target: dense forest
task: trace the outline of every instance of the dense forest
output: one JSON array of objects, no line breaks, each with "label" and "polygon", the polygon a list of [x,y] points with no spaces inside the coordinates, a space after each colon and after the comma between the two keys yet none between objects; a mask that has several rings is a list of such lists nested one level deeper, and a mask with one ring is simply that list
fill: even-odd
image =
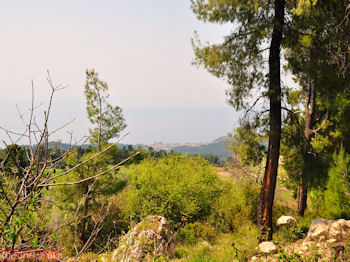
[{"label": "dense forest", "polygon": [[[128,133],[122,108],[109,103],[109,86],[94,69],[86,69],[84,90],[87,118],[91,124],[88,136],[70,143],[50,142],[50,136],[67,125],[52,130],[49,124],[51,109],[56,93],[63,88],[53,83],[49,73],[47,80],[51,93],[47,108],[42,113],[37,110],[33,99],[29,114],[19,114],[24,126],[23,134],[4,127],[0,128],[10,141],[0,152],[0,250],[58,250],[64,261],[220,261],[272,261],[268,254],[261,255],[256,248],[260,243],[273,242],[278,245],[279,251],[273,258],[277,261],[314,261],[336,259],[343,261],[350,259],[350,223],[338,245],[334,257],[324,256],[322,248],[327,249],[328,245],[310,247],[304,252],[286,251],[288,246],[303,240],[308,234],[312,220],[319,218],[331,220],[350,219],[350,179],[348,171],[350,160],[350,2],[342,0],[248,0],[192,0],[190,8],[197,19],[206,23],[232,24],[232,30],[221,43],[203,42],[197,33],[192,41],[194,56],[194,64],[226,82],[229,87],[226,91],[228,104],[241,113],[239,126],[223,140],[200,148],[197,153],[186,147],[171,151],[158,151],[119,144]],[[294,216],[298,222],[291,228],[278,227],[277,219],[283,215]],[[220,154],[208,154],[214,147]],[[25,138],[25,145],[16,143]]]}]

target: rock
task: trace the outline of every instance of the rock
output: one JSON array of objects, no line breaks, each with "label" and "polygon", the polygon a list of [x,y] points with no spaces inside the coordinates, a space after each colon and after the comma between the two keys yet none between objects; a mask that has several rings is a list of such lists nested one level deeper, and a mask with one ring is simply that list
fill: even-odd
[{"label": "rock", "polygon": [[302,244],[302,248],[305,252],[306,251],[309,249],[309,245],[307,243],[303,242]]},{"label": "rock", "polygon": [[202,241],[199,245],[203,247],[212,248],[211,244],[206,241]]},{"label": "rock", "polygon": [[281,216],[277,221],[276,225],[279,226],[295,227],[297,223],[297,221],[294,217],[290,216]]},{"label": "rock", "polygon": [[337,242],[337,240],[333,238],[332,238],[328,240],[327,239],[327,243],[331,244]]},{"label": "rock", "polygon": [[266,242],[261,242],[258,246],[258,250],[263,253],[276,253],[277,251],[277,247],[273,242],[265,241]]},{"label": "rock", "polygon": [[163,216],[149,216],[143,220],[138,224],[123,237],[118,247],[114,252],[111,261],[116,262],[146,261],[152,260],[152,257],[162,255],[166,257],[172,257],[175,252],[175,246],[173,240],[173,234],[167,221]]},{"label": "rock", "polygon": [[350,237],[350,220],[347,220],[349,221],[343,219],[335,220],[318,219],[313,221],[312,222],[307,237],[308,238],[320,241],[328,241],[333,242],[342,241]]}]

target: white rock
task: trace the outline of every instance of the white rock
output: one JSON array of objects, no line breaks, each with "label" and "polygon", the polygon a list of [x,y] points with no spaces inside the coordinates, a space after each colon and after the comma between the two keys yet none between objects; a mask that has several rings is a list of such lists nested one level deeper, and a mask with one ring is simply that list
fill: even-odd
[{"label": "white rock", "polygon": [[261,242],[258,246],[258,250],[263,253],[273,253],[277,252],[277,247],[273,242],[265,241],[266,242]]},{"label": "white rock", "polygon": [[114,252],[112,256],[112,262],[123,262],[146,261],[152,261],[152,256],[156,255],[173,256],[175,251],[175,247],[173,239],[173,234],[166,219],[160,216],[149,216],[143,220],[138,224],[123,237],[118,247]]},{"label": "white rock", "polygon": [[199,244],[204,247],[212,248],[211,244],[206,241],[203,241]]},{"label": "white rock", "polygon": [[350,220],[338,219],[340,220],[335,220],[317,219],[319,220],[314,220],[311,225],[308,233],[307,238],[309,238],[321,241],[326,241],[331,240],[332,242],[341,241],[345,240],[350,237]]},{"label": "white rock", "polygon": [[251,258],[251,262],[257,261],[258,259],[258,257],[254,256],[252,257]]},{"label": "white rock", "polygon": [[302,244],[302,249],[305,251],[307,251],[309,248],[308,244],[304,242]]},{"label": "white rock", "polygon": [[290,216],[281,216],[277,221],[276,225],[279,226],[285,226],[292,227],[296,226],[297,222],[297,221],[294,217]]},{"label": "white rock", "polygon": [[333,238],[328,240],[327,239],[327,243],[331,243],[330,244],[337,242],[337,240]]}]

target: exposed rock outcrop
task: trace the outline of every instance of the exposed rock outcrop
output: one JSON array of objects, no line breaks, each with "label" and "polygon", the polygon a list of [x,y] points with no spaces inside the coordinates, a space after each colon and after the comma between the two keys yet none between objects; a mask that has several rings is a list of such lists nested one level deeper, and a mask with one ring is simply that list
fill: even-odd
[{"label": "exposed rock outcrop", "polygon": [[312,222],[307,237],[308,239],[312,239],[320,241],[325,241],[334,242],[341,241],[345,240],[350,237],[350,220],[338,219],[340,220],[334,220],[318,219],[313,221]]},{"label": "exposed rock outcrop", "polygon": [[175,250],[175,246],[173,242],[173,234],[166,219],[161,216],[149,216],[143,220],[138,224],[123,237],[118,247],[114,252],[112,258],[113,262],[145,261],[149,261],[155,256],[173,257]]},{"label": "exposed rock outcrop", "polygon": [[265,241],[266,242],[261,242],[258,246],[258,248],[259,252],[264,253],[276,253],[277,251],[277,247],[273,242]]},{"label": "exposed rock outcrop", "polygon": [[290,216],[281,216],[277,221],[276,225],[279,227],[282,226],[291,227],[295,227],[297,225],[297,221],[294,217]]}]

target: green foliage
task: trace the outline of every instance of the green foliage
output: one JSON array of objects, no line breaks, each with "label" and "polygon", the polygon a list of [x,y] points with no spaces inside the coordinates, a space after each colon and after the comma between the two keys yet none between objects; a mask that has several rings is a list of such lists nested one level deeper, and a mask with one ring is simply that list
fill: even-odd
[{"label": "green foliage", "polygon": [[301,255],[295,252],[290,253],[286,252],[283,248],[279,251],[278,258],[280,261],[291,262],[297,262],[302,260],[302,259]]},{"label": "green foliage", "polygon": [[209,154],[207,155],[202,155],[202,157],[210,163],[214,165],[219,166],[222,164],[220,161],[218,156]]},{"label": "green foliage", "polygon": [[134,217],[143,217],[152,214],[165,216],[171,224],[177,226],[181,224],[184,220],[189,222],[203,219],[207,217],[211,212],[213,204],[220,194],[219,180],[212,167],[204,160],[200,157],[190,157],[177,155],[173,154],[157,159],[146,159],[138,165],[133,165],[122,171],[127,175],[130,184],[127,193],[125,201],[125,212]]},{"label": "green foliage", "polygon": [[306,12],[308,15],[311,10],[311,7],[316,5],[318,1],[319,0],[302,0],[298,1],[297,9],[295,11],[297,15],[301,15],[304,12]]},{"label": "green foliage", "polygon": [[214,205],[211,215],[207,221],[214,226],[219,230],[223,232],[230,232],[235,231],[240,228],[241,225],[248,222],[252,223],[256,223],[258,202],[259,202],[259,192],[260,188],[255,184],[251,181],[247,180],[243,180],[238,182],[224,182],[222,185],[222,189],[223,193],[217,200]]},{"label": "green foliage", "polygon": [[334,162],[328,172],[328,180],[324,188],[318,188],[317,190],[313,190],[311,194],[312,204],[314,211],[326,218],[333,219],[337,219],[341,218],[350,219],[350,184],[348,172],[348,168],[350,161],[350,157],[342,147],[339,153],[334,153],[333,158]]},{"label": "green foliage", "polygon": [[321,256],[318,251],[317,249],[314,249],[311,255],[308,256],[302,255],[294,251],[288,251],[282,248],[281,249],[278,254],[277,257],[279,260],[279,261],[290,262],[297,262],[301,261],[310,262],[316,262],[320,261]]},{"label": "green foliage", "polygon": [[[0,230],[1,242],[4,247],[14,248],[20,241],[29,245],[36,246],[38,242],[37,235],[36,235],[39,230],[35,227],[40,227],[40,220],[37,212],[40,207],[38,201],[39,197],[38,194],[30,194],[34,187],[29,187],[24,189],[27,195],[27,201],[23,201],[23,203],[17,203],[16,207],[13,207],[13,201],[17,198],[17,194],[27,173],[30,164],[27,158],[25,148],[22,147],[16,144],[12,144],[0,151],[0,181],[1,189],[0,193],[1,197],[1,210],[0,217],[1,223]],[[12,211],[13,212],[10,220],[7,215]]]},{"label": "green foliage", "polygon": [[288,244],[293,243],[298,240],[302,238],[303,238],[304,234],[303,230],[301,228],[297,227],[287,228],[289,227],[282,226],[276,233],[274,237],[275,238],[274,243],[283,244]]},{"label": "green foliage", "polygon": [[281,141],[281,147],[280,152],[283,157],[281,162],[283,167],[287,174],[287,176],[281,176],[279,177],[284,186],[293,192],[296,196],[299,183],[301,177],[303,180],[303,186],[309,189],[324,185],[327,178],[327,168],[329,164],[329,161],[327,152],[320,152],[312,146],[317,143],[312,141],[307,147],[308,150],[305,149],[305,144],[306,142],[304,133],[305,123],[305,118],[300,116],[289,116],[285,118],[282,130],[284,134]]},{"label": "green foliage", "polygon": [[230,23],[234,24],[234,31],[225,37],[223,43],[217,44],[208,44],[204,45],[197,39],[193,43],[194,50],[196,58],[194,63],[202,66],[215,76],[225,80],[229,83],[230,88],[227,92],[228,98],[228,102],[237,109],[246,108],[249,103],[249,98],[263,91],[263,95],[268,95],[265,89],[267,86],[267,77],[263,49],[271,36],[273,1],[264,1],[258,0],[250,1],[236,0],[232,1],[212,0],[193,0],[191,7],[198,19],[206,22],[219,23]]},{"label": "green foliage", "polygon": [[[40,225],[40,219],[38,213],[38,195],[33,195],[27,205],[20,209],[14,215],[12,220],[8,222],[2,227],[0,227],[0,234],[5,237],[6,240],[5,245],[9,244],[12,249],[18,241],[24,241],[28,238],[32,239],[31,243],[33,249],[38,243],[38,239],[37,232],[39,231]],[[39,228],[34,228],[38,226]]]},{"label": "green foliage", "polygon": [[[68,186],[63,185],[58,187],[53,191],[47,190],[45,196],[48,203],[53,202],[58,204],[54,205],[48,204],[46,208],[51,210],[51,216],[47,216],[48,223],[51,228],[56,226],[54,222],[58,215],[62,218],[59,223],[68,223],[57,240],[61,246],[65,246],[67,253],[73,252],[73,248],[78,249],[82,247],[86,244],[93,250],[101,246],[105,246],[110,237],[115,237],[121,230],[111,217],[117,218],[120,212],[111,200],[113,196],[123,189],[127,182],[120,178],[115,170],[107,172],[114,165],[118,164],[126,154],[134,150],[134,148],[120,149],[116,146],[103,154],[96,157],[94,156],[108,146],[108,141],[113,138],[119,136],[119,133],[126,127],[121,108],[117,106],[113,107],[108,102],[109,95],[107,83],[100,80],[97,73],[93,70],[86,70],[86,80],[84,92],[86,99],[88,118],[91,123],[95,125],[94,129],[90,130],[92,145],[84,149],[77,150],[70,154],[65,158],[66,170],[79,166],[63,177],[59,177],[52,182],[57,183],[63,182],[67,183],[71,182],[72,184]],[[93,231],[95,235],[92,241],[88,240]],[[94,240],[98,243],[95,246]]]},{"label": "green foliage", "polygon": [[216,235],[214,230],[210,225],[198,222],[193,222],[195,223],[191,223],[187,224],[178,231],[176,238],[177,241],[181,241],[181,242],[189,244],[193,244],[199,241],[203,241],[203,240],[211,242],[215,239]]},{"label": "green foliage", "polygon": [[350,161],[350,156],[344,152],[343,147],[338,154],[333,154],[334,162],[333,166],[329,169],[329,177],[326,185],[326,189],[324,193],[325,206],[329,215],[335,218],[343,218],[350,219],[350,179],[348,173],[348,169]]},{"label": "green foliage", "polygon": [[266,138],[258,132],[258,128],[260,124],[257,122],[253,124],[247,121],[241,121],[240,126],[236,129],[234,134],[229,133],[228,136],[229,141],[226,147],[240,157],[242,163],[246,165],[250,165],[251,164],[255,166],[260,165],[267,149],[264,142],[266,142]]},{"label": "green foliage", "polygon": [[12,145],[7,146],[5,150],[1,153],[0,157],[0,161],[2,166],[2,170],[5,174],[7,176],[12,179],[19,179],[23,177],[24,176],[26,167],[30,164],[27,158],[26,153],[24,148],[16,144],[10,144]]},{"label": "green foliage", "polygon": [[313,212],[312,212],[309,210],[304,217],[300,217],[298,220],[297,229],[298,227],[299,233],[300,231],[303,236],[306,236],[308,232],[311,225],[312,221],[319,218],[319,216]]},{"label": "green foliage", "polygon": [[[284,55],[287,61],[285,68],[291,71],[294,81],[301,87],[286,89],[285,96],[290,109],[284,123],[281,153],[285,157],[283,165],[289,175],[285,185],[294,191],[302,178],[302,187],[309,189],[319,187],[324,187],[327,177],[327,171],[332,161],[332,155],[335,150],[339,150],[339,146],[342,142],[345,148],[349,148],[348,141],[349,127],[348,123],[349,97],[344,91],[349,88],[349,75],[344,75],[340,78],[338,68],[332,65],[330,54],[336,49],[340,50],[346,37],[340,34],[348,25],[337,24],[345,18],[346,1],[331,1],[301,0],[291,14],[291,26],[297,30],[286,29],[286,34],[283,44],[285,50]],[[314,89],[315,106],[311,106],[311,85]],[[308,126],[304,115],[310,114]],[[306,141],[306,136],[310,139],[310,143]],[[335,45],[336,38],[339,42]]]},{"label": "green foliage", "polygon": [[[289,114],[284,120],[284,123],[282,129],[284,136],[282,135],[280,152],[283,157],[282,161],[282,165],[288,176],[283,177],[283,185],[294,192],[296,192],[299,181],[302,176],[302,174],[304,163],[304,156],[303,151],[305,140],[304,131],[305,125],[305,121],[304,116],[298,115],[297,114],[293,115]],[[286,93],[286,96],[288,103],[292,108],[293,113],[299,109],[300,103],[303,103],[305,99],[305,92],[301,91],[295,91],[288,89]]]},{"label": "green foliage", "polygon": [[[122,224],[113,222],[120,216],[118,209],[111,200],[113,196],[122,190],[126,185],[126,181],[120,177],[116,171],[111,171],[95,179],[88,180],[84,182],[68,186],[56,186],[54,191],[47,193],[47,199],[57,204],[47,206],[51,215],[47,215],[48,222],[51,226],[55,226],[54,221],[61,217],[60,222],[69,224],[63,229],[58,238],[58,243],[66,249],[67,253],[73,252],[74,242],[77,247],[81,247],[86,239],[94,229],[95,221],[99,221],[102,215],[106,215],[103,221],[103,227],[96,238],[97,246],[92,245],[92,251],[100,245],[105,244],[111,233],[117,234],[126,227]],[[109,163],[114,155],[113,149],[110,153],[109,151],[102,155],[77,168],[68,175],[61,179],[61,178],[56,179],[55,182],[62,182],[62,179],[67,182],[79,181],[110,169]],[[82,162],[87,160],[97,153],[97,149],[92,147],[82,155],[75,152],[66,158],[67,169]],[[84,228],[84,236],[79,235],[83,226]],[[82,223],[85,216],[86,218],[85,227]],[[76,240],[75,232],[80,237]]]},{"label": "green foliage", "polygon": [[226,233],[224,234],[219,231],[216,231],[215,239],[209,243],[206,241],[198,241],[193,244],[183,243],[178,243],[175,252],[176,259],[172,260],[174,261],[178,261],[177,259],[191,261],[215,261],[219,262],[226,261],[246,261],[256,254],[257,238],[257,230],[255,225],[252,225],[247,222],[242,223],[240,228],[235,233]]},{"label": "green foliage", "polygon": [[122,114],[122,109],[118,106],[114,107],[107,102],[109,96],[108,91],[108,84],[98,78],[98,73],[93,70],[86,70],[86,82],[84,92],[86,98],[88,118],[92,124],[96,124],[98,126],[93,129],[89,131],[93,137],[92,142],[100,144],[101,143],[107,143],[112,137],[117,137],[122,130],[126,128],[125,120]]}]

